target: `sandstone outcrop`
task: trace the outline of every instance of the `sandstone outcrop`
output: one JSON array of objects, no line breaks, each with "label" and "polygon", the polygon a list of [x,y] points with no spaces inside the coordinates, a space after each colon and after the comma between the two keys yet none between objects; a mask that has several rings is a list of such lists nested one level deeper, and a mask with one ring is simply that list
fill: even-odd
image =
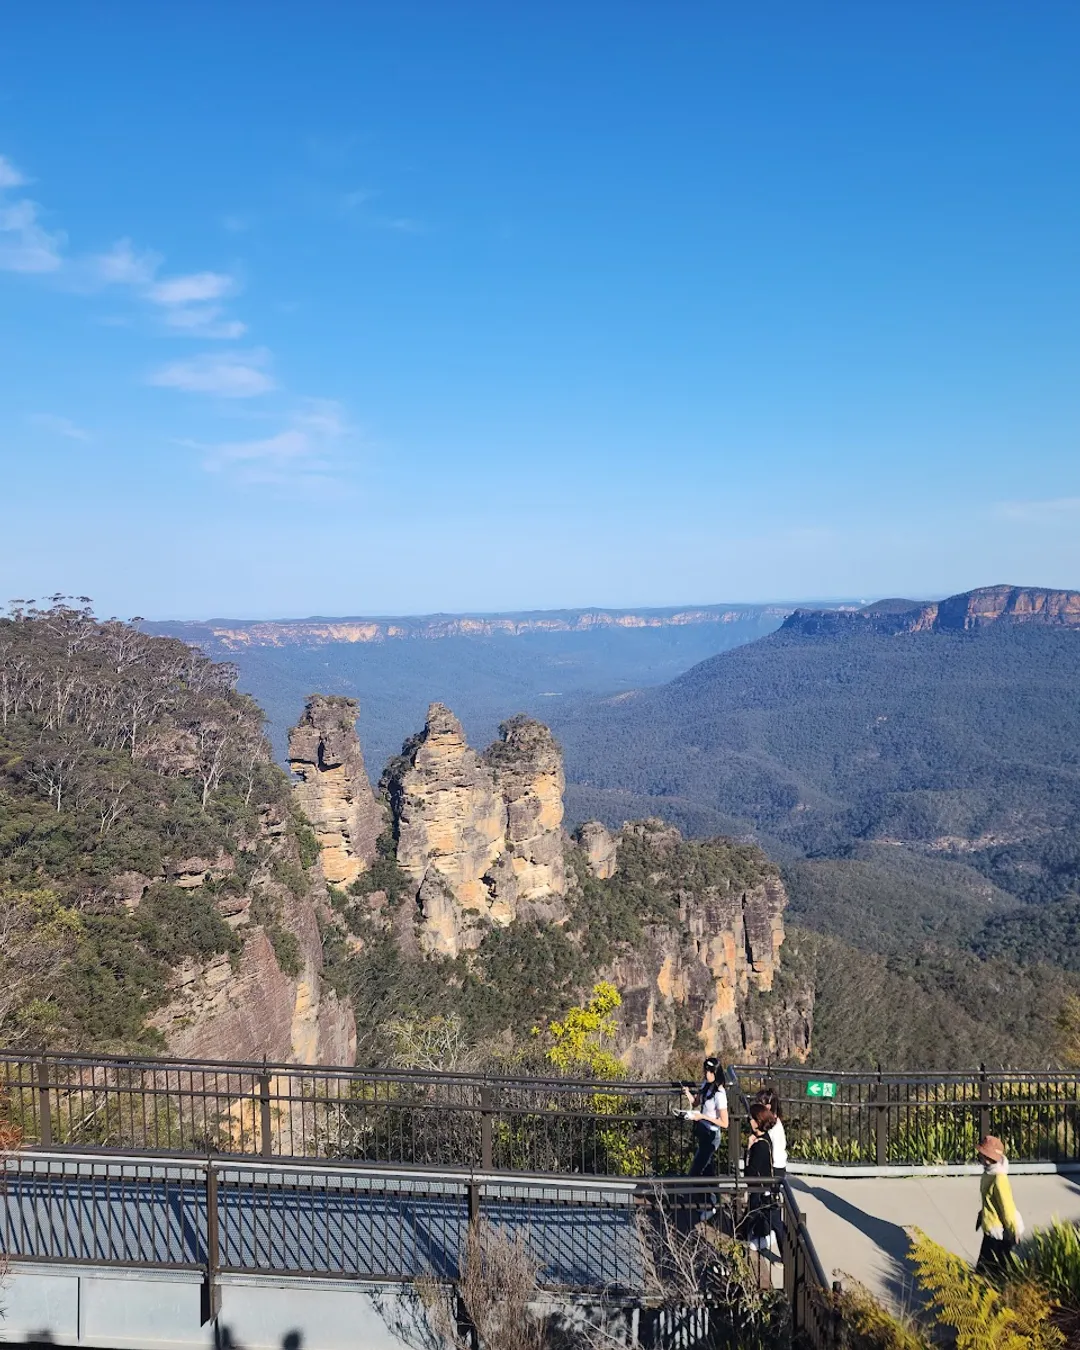
[{"label": "sandstone outcrop", "polygon": [[561,829],[564,780],[561,757],[548,729],[525,718],[505,724],[500,738],[483,757],[469,747],[461,724],[447,707],[432,703],[423,732],[409,741],[389,768],[385,781],[393,820],[398,865],[416,882],[420,946],[426,952],[452,956],[478,946],[489,925],[507,926],[518,917],[561,918],[566,881]]},{"label": "sandstone outcrop", "polygon": [[[669,900],[673,912],[670,921],[644,923],[644,941],[618,955],[603,973],[621,992],[619,1053],[630,1068],[648,1077],[662,1072],[682,1032],[690,1032],[707,1051],[750,1057],[800,1057],[809,1049],[810,1013],[759,999],[755,1017],[746,1015],[751,996],[771,993],[784,937],[782,914],[787,900],[782,881],[763,859],[750,880],[743,879],[746,849],[716,841],[697,845],[683,840],[678,831],[656,820],[626,825],[618,836],[618,847],[638,870],[645,868],[658,892]],[[706,848],[712,851],[712,876],[705,884],[691,879],[703,870],[694,863]],[[726,869],[721,851],[731,849],[735,865]]]},{"label": "sandstone outcrop", "polygon": [[289,734],[289,765],[300,780],[296,787],[296,798],[315,831],[321,850],[323,872],[329,884],[348,887],[376,857],[376,841],[382,828],[382,816],[371,789],[354,725],[360,708],[354,699],[314,695],[308,699],[301,720]]},{"label": "sandstone outcrop", "polygon": [[1080,592],[1000,585],[980,588],[936,601],[925,602],[894,599],[876,602],[859,610],[797,610],[781,625],[784,631],[815,635],[864,631],[884,634],[964,632],[992,625],[1026,624],[1080,629]]},{"label": "sandstone outcrop", "polygon": [[589,821],[578,827],[573,836],[574,841],[583,853],[590,872],[599,879],[608,879],[615,874],[617,863],[617,841],[608,829],[598,821]]},{"label": "sandstone outcrop", "polygon": [[507,816],[504,847],[511,877],[499,888],[515,917],[533,917],[551,920],[562,916],[561,901],[567,888],[562,828],[565,782],[562,755],[548,727],[522,716],[504,723],[500,737],[483,756],[493,775],[495,788],[505,804]]},{"label": "sandstone outcrop", "polygon": [[[660,820],[627,824],[615,836],[598,822],[586,822],[570,840],[563,828],[564,774],[561,753],[548,728],[524,716],[503,723],[498,741],[481,754],[470,747],[461,724],[447,706],[432,703],[424,727],[388,766],[382,781],[402,881],[386,880],[396,899],[372,885],[354,888],[349,912],[359,924],[346,940],[350,951],[362,953],[369,927],[391,936],[403,959],[458,958],[483,982],[482,947],[488,932],[520,923],[565,927],[570,945],[599,954],[581,981],[583,995],[598,978],[610,979],[622,994],[617,1051],[629,1068],[645,1075],[663,1073],[674,1050],[690,1047],[749,1057],[803,1056],[809,1048],[810,1012],[771,996],[782,942],[786,897],[780,877],[758,849],[724,840],[691,842]],[[335,763],[352,763],[352,726],[334,748]],[[339,847],[332,836],[323,851]]]},{"label": "sandstone outcrop", "polygon": [[[347,1065],[355,1061],[356,1029],[352,1005],[329,988],[323,978],[324,955],[317,914],[326,897],[317,873],[312,873],[305,892],[297,894],[277,878],[276,869],[285,863],[299,873],[299,857],[286,812],[269,804],[259,812],[259,829],[250,854],[258,860],[249,882],[242,887],[236,883],[215,889],[214,906],[240,942],[239,951],[202,962],[186,960],[172,973],[170,1001],[153,1015],[150,1024],[163,1033],[170,1054],[177,1057]],[[169,882],[187,891],[235,874],[235,860],[225,853],[212,862],[194,858],[171,870]],[[296,962],[284,969],[266,923],[255,920],[254,912],[270,917],[278,932],[290,935]]]}]

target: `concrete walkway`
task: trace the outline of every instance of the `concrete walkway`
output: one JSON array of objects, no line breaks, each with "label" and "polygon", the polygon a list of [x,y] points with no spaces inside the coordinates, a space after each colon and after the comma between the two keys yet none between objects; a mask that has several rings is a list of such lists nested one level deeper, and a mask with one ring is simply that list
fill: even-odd
[{"label": "concrete walkway", "polygon": [[[895,1309],[913,1307],[911,1268],[907,1260],[908,1242],[905,1227],[917,1226],[936,1242],[974,1263],[982,1236],[974,1228],[979,1209],[979,1177],[930,1176],[867,1178],[791,1176],[790,1180],[826,1274],[843,1281],[858,1280]],[[1028,1231],[1048,1225],[1054,1217],[1080,1223],[1080,1175],[1016,1174],[1011,1176],[1015,1201]]]}]

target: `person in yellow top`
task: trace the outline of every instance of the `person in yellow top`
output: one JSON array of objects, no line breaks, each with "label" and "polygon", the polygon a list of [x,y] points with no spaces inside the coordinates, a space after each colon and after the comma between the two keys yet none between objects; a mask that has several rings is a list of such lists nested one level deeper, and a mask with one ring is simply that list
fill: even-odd
[{"label": "person in yellow top", "polygon": [[980,1180],[981,1210],[975,1227],[984,1233],[975,1272],[984,1275],[994,1275],[1002,1270],[1022,1232],[1022,1222],[1015,1206],[1008,1174],[1008,1164],[1003,1143],[999,1138],[987,1135],[980,1140],[976,1152],[984,1170]]}]

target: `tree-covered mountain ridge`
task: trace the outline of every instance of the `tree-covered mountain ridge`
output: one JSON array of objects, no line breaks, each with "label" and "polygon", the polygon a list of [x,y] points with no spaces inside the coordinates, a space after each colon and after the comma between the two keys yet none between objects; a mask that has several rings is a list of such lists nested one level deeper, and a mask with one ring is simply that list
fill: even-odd
[{"label": "tree-covered mountain ridge", "polygon": [[235,672],[175,640],[151,637],[118,620],[97,621],[86,602],[57,596],[47,609],[15,604],[0,628],[0,1041],[72,1047],[170,1049],[173,1053],[285,1059],[349,1058],[354,1040],[351,1011],[323,981],[315,840],[295,808],[287,777],[272,761],[258,705],[234,689]]},{"label": "tree-covered mountain ridge", "polygon": [[[757,842],[781,862],[790,897],[789,927],[813,929],[844,945],[851,978],[822,980],[815,1005],[815,1045],[851,1064],[872,1045],[885,1062],[943,1066],[944,1041],[910,1036],[913,1025],[984,1026],[987,1034],[966,1037],[967,1057],[1034,1055],[1052,1055],[1054,1013],[1080,960],[1080,593],[1045,588],[994,586],[933,602],[886,601],[849,615],[795,613],[773,634],[705,661],[666,685],[561,709],[554,726],[566,750],[570,817],[611,821],[651,813],[677,822],[693,834],[721,832]],[[867,1022],[862,996],[842,998],[843,1018],[828,1011],[833,994],[860,989],[876,968],[892,991]],[[884,1036],[894,1006],[906,1006],[913,1014]]]},{"label": "tree-covered mountain ridge", "polygon": [[782,629],[787,632],[814,635],[872,631],[881,634],[964,632],[994,624],[1030,624],[1080,629],[1080,592],[1003,584],[980,588],[935,601],[887,599],[856,609],[796,609],[784,621]]},{"label": "tree-covered mountain ridge", "polygon": [[[568,707],[554,719],[565,746],[574,813],[616,818],[630,805],[679,820],[692,811],[718,828],[755,833],[789,853],[832,854],[856,842],[890,841],[976,856],[990,849],[1066,837],[1080,808],[1080,708],[1074,695],[1080,673],[1080,593],[993,586],[930,604],[886,602],[853,614],[798,611],[774,634],[706,660],[666,685]],[[1038,888],[1033,869],[997,853],[985,861],[998,885],[1028,898]]]}]

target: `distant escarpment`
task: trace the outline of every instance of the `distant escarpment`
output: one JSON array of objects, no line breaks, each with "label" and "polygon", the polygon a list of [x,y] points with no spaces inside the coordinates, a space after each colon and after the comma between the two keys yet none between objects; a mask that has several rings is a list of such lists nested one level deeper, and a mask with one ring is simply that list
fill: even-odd
[{"label": "distant escarpment", "polygon": [[459,721],[442,704],[432,704],[424,727],[389,764],[380,785],[388,822],[374,863],[346,890],[332,890],[337,946],[332,975],[354,1000],[369,1053],[380,1054],[379,1028],[422,1028],[434,1016],[454,1015],[473,1038],[517,1038],[607,978],[622,994],[617,1050],[629,1067],[659,1073],[676,1051],[719,1050],[742,1054],[799,1055],[809,1047],[810,1015],[803,999],[775,992],[786,896],[779,876],[759,850],[722,840],[691,843],[657,820],[627,826],[615,834],[592,822],[570,839],[563,829],[564,776],[561,752],[546,726],[522,716],[503,724],[498,741],[481,754],[469,746]]},{"label": "distant escarpment", "polygon": [[785,620],[780,631],[812,635],[829,635],[860,632],[884,634],[961,632],[997,624],[1007,625],[1024,624],[1080,629],[1080,592],[998,585],[978,589],[952,596],[940,601],[883,600],[858,610],[797,610]]},{"label": "distant escarpment", "polygon": [[98,622],[87,607],[59,598],[49,609],[18,608],[0,622],[0,927],[0,1041],[70,1048],[165,1050],[181,1056],[335,1062],[351,1060],[356,1039],[352,1008],[325,984],[318,912],[326,903],[315,839],[296,811],[286,776],[272,763],[257,704],[234,689],[235,672],[170,639],[147,636],[118,621]]},{"label": "distant escarpment", "polygon": [[437,615],[382,618],[353,617],[288,620],[209,620],[197,623],[156,623],[149,628],[192,642],[237,652],[255,648],[307,647],[341,643],[354,644],[496,636],[517,637],[530,634],[587,633],[607,629],[619,630],[677,628],[707,624],[727,625],[756,620],[777,622],[791,612],[791,606],[764,605],[754,606],[707,605],[678,608],[626,610],[579,609],[472,615]]}]

